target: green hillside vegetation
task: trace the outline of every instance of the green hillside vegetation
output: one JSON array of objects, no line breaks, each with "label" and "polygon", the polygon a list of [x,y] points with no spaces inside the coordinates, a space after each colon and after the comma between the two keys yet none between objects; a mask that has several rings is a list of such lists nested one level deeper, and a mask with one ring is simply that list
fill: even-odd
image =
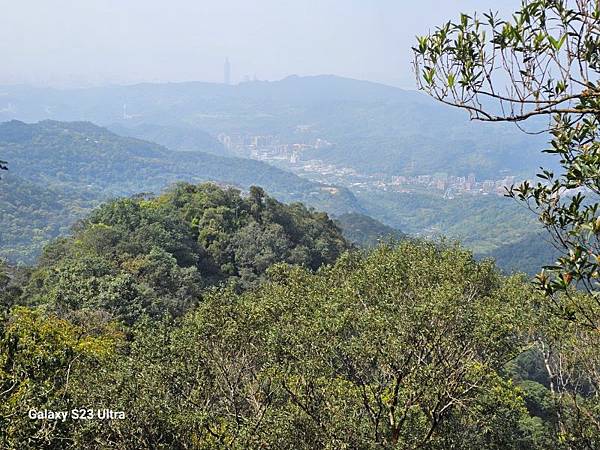
[{"label": "green hillside vegetation", "polygon": [[498,266],[507,271],[514,271],[523,272],[533,276],[540,272],[541,267],[553,265],[556,260],[562,255],[554,246],[549,236],[543,233],[538,234],[533,234],[521,240],[498,247],[488,253],[483,255],[493,258]]},{"label": "green hillside vegetation", "polygon": [[[596,344],[598,334],[557,326],[531,286],[519,277],[502,277],[489,262],[475,262],[470,253],[458,247],[406,240],[394,247],[382,246],[367,254],[360,252],[339,254],[346,247],[330,221],[299,206],[284,206],[255,191],[247,198],[210,186],[182,186],[154,200],[119,200],[96,209],[75,237],[53,243],[21,292],[0,276],[5,319],[0,326],[0,444],[7,449],[72,448],[172,449],[359,448],[561,449],[565,434],[555,429],[557,412],[536,344],[568,346],[574,335]],[[125,412],[125,420],[64,420],[51,427],[27,417],[29,409],[67,410],[105,407]],[[289,251],[264,259],[274,248],[262,238],[252,249],[235,246],[242,232],[256,241],[259,231],[280,228],[288,235]],[[594,448],[593,423],[582,421],[577,412],[594,407],[593,391],[586,392],[560,414],[572,419],[573,431],[583,426]],[[313,240],[292,243],[298,227]],[[240,290],[240,281],[260,281],[249,290]],[[231,224],[215,234],[215,224]],[[297,250],[305,244],[312,256]]]},{"label": "green hillside vegetation", "polygon": [[262,280],[268,267],[280,261],[314,270],[323,265],[332,263],[349,247],[338,229],[326,214],[309,211],[301,204],[284,205],[265,195],[261,188],[251,187],[248,197],[242,197],[237,190],[221,188],[212,184],[194,185],[178,184],[159,197],[116,200],[102,205],[80,224],[72,237],[60,239],[47,247],[25,291],[30,302],[47,304],[57,311],[99,308],[130,324],[144,314],[159,318],[165,314],[180,315],[198,301],[202,289],[225,282],[235,289],[248,289]]},{"label": "green hillside vegetation", "polygon": [[[0,449],[13,450],[297,450],[600,450],[600,90],[599,1],[556,2],[530,0],[505,21],[494,13],[461,16],[417,38],[413,52],[418,86],[435,99],[467,110],[472,118],[495,123],[481,128],[421,95],[381,85],[333,77],[290,77],[279,82],[252,82],[235,86],[204,83],[147,84],[63,91],[19,86],[0,89],[1,111],[27,120],[47,116],[91,119],[172,143],[178,150],[116,134],[87,122],[0,123],[0,157],[9,161],[11,173],[0,181],[0,250],[13,258],[31,254],[53,235],[34,264],[26,268],[0,260]],[[213,145],[212,137],[220,131],[277,135],[298,141],[324,137],[335,144],[308,155],[370,172],[373,183],[348,183],[357,192],[300,178],[259,162],[223,157],[217,145],[210,154],[186,146]],[[534,124],[539,116],[550,118],[551,151],[561,172],[540,169],[537,182],[525,181],[509,190],[509,199],[494,195],[433,195],[424,188],[412,193],[392,192],[376,175],[424,171],[491,176],[507,169],[514,176],[546,162],[536,154],[544,135],[524,135],[500,121]],[[533,279],[513,270],[553,263]]]},{"label": "green hillside vegetation", "polygon": [[10,172],[2,177],[0,188],[0,257],[13,262],[33,262],[49,239],[68,234],[73,224],[79,219],[85,216],[99,201],[97,195],[86,190],[72,190],[55,187],[47,187],[24,180],[15,176]]},{"label": "green hillside vegetation", "polygon": [[[32,124],[13,121],[0,124],[0,150],[6,159],[11,161],[11,172],[30,181],[80,189],[85,188],[106,195],[130,195],[141,192],[159,192],[167,186],[177,181],[218,181],[246,188],[253,184],[264,186],[274,195],[281,196],[287,201],[304,200],[308,203],[317,203],[321,197],[329,197],[331,192],[320,185],[298,177],[260,162],[236,158],[225,158],[199,152],[175,152],[150,142],[119,136],[105,129],[86,122],[69,123],[48,121]],[[350,193],[339,188],[340,205],[344,195],[351,197]]]},{"label": "green hillside vegetation", "polygon": [[54,238],[67,235],[71,226],[104,200],[144,192],[160,193],[169,185],[178,181],[198,182],[213,181],[247,190],[251,185],[261,185],[276,198],[283,201],[299,201],[339,217],[348,214],[352,221],[345,223],[343,218],[338,219],[349,240],[360,245],[372,246],[382,235],[397,233],[360,215],[365,213],[381,222],[410,234],[429,235],[443,234],[460,240],[479,255],[495,255],[495,251],[509,245],[525,244],[523,264],[500,255],[499,264],[508,270],[515,268],[529,272],[532,267],[551,263],[543,252],[537,251],[534,232],[538,229],[533,216],[507,199],[496,197],[462,197],[451,200],[428,194],[400,194],[391,192],[369,191],[357,193],[358,199],[347,189],[319,184],[257,161],[237,158],[229,158],[198,152],[177,152],[146,141],[120,136],[89,123],[42,122],[34,125],[13,121],[0,124],[0,154],[11,162],[10,169],[0,187],[0,257],[12,263],[32,264],[46,242]]},{"label": "green hillside vegetation", "polygon": [[[375,191],[365,191],[356,193],[358,199],[371,219],[392,225],[391,230],[399,229],[411,235],[434,238],[442,236],[459,241],[479,258],[493,258],[497,266],[507,273],[522,272],[532,276],[538,273],[541,267],[552,265],[560,255],[544,233],[535,216],[528,210],[518,206],[513,199],[496,196],[462,196],[450,199],[424,193],[402,193]],[[360,237],[351,234],[345,234],[350,241],[360,243]],[[340,222],[342,229],[347,233],[353,225]],[[349,214],[350,218],[361,215]]]},{"label": "green hillside vegetation", "polygon": [[518,206],[514,200],[495,195],[485,196],[462,196],[449,199],[425,193],[404,193],[377,191],[364,191],[356,194],[362,204],[368,205],[367,212],[370,216],[410,233],[417,233],[423,230],[430,230],[431,234],[437,234],[461,239],[464,244],[473,248],[475,252],[484,252],[505,244],[521,240],[525,234],[539,232],[540,228],[536,226],[536,218],[528,211]]},{"label": "green hillside vegetation", "polygon": [[399,230],[389,227],[370,217],[359,213],[349,213],[341,215],[335,219],[335,223],[342,231],[345,238],[350,242],[364,248],[372,248],[383,242],[397,241],[407,236]]}]

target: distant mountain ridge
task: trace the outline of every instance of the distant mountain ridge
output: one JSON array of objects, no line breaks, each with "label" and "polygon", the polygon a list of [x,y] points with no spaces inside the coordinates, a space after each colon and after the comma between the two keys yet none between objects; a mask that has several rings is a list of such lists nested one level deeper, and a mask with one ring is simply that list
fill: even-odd
[{"label": "distant mountain ridge", "polygon": [[[513,206],[494,198],[464,197],[450,203],[429,193],[398,195],[394,191],[348,189],[320,184],[254,160],[224,157],[229,155],[216,138],[220,132],[241,136],[275,135],[283,142],[310,142],[320,138],[332,142],[332,146],[303,151],[300,161],[313,158],[339,166],[351,167],[376,179],[381,175],[416,174],[475,174],[478,180],[530,173],[541,165],[547,165],[539,151],[546,146],[544,136],[526,136],[510,125],[471,123],[464,112],[447,108],[418,93],[378,84],[330,76],[291,77],[275,82],[253,82],[232,86],[200,82],[151,84],[68,90],[33,88],[24,86],[0,87],[0,118],[78,120],[92,120],[118,133],[83,122],[67,125],[63,122],[3,125],[0,134],[17,136],[9,143],[0,143],[0,159],[9,159],[11,174],[37,186],[112,197],[147,191],[158,193],[168,184],[178,181],[217,181],[244,189],[253,184],[262,186],[271,195],[284,202],[300,201],[337,216],[347,213],[368,214],[384,223],[421,236],[443,234],[458,238],[479,254],[490,255],[495,249],[526,239],[532,219],[512,211]],[[498,220],[498,208],[510,214],[511,220]],[[135,138],[159,141],[168,148]],[[515,262],[502,257],[512,269]],[[479,214],[483,203],[487,212]]]},{"label": "distant mountain ridge", "polygon": [[[330,76],[293,77],[274,82],[258,81],[231,86],[201,82],[145,84],[68,90],[0,86],[0,121],[15,118],[27,121],[47,119],[64,120],[86,120],[105,125],[122,126],[133,130],[155,125],[163,127],[165,137],[179,129],[196,130],[214,137],[221,132],[254,135],[276,135],[283,140],[307,140],[322,138],[334,143],[333,148],[309,152],[302,156],[354,168],[367,173],[410,174],[430,174],[442,172],[463,176],[473,171],[479,178],[492,177],[502,173],[531,173],[544,161],[539,152],[545,145],[545,137],[532,138],[524,135],[512,125],[470,123],[466,113],[442,105],[419,93],[370,82]],[[309,131],[298,136],[298,125],[309,125]],[[153,138],[149,133],[141,137]]]},{"label": "distant mountain ridge", "polygon": [[222,181],[244,189],[253,184],[261,185],[271,193],[287,201],[305,201],[309,204],[317,205],[321,196],[326,199],[334,195],[349,202],[346,206],[341,206],[340,213],[361,209],[350,192],[343,188],[329,186],[310,181],[258,161],[236,158],[227,158],[200,152],[184,152],[172,151],[155,143],[117,135],[106,129],[87,122],[60,122],[47,120],[34,124],[13,121],[0,124],[0,154],[10,162],[11,172],[23,178],[36,182],[45,182],[49,180],[53,183],[78,188],[88,188],[107,195],[127,195],[150,190],[159,192],[171,183],[182,181]]}]

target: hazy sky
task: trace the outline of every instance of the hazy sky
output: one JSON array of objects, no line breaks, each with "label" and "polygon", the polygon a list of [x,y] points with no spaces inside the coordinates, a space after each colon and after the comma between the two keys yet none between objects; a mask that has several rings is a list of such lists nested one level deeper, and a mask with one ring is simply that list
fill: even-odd
[{"label": "hazy sky", "polygon": [[410,49],[416,35],[457,16],[462,11],[468,12],[502,8],[512,10],[521,0],[304,0],[0,0],[0,83],[27,83],[58,86],[153,81],[173,81],[196,80],[222,82],[224,57],[230,57],[233,83],[240,81],[246,76],[269,80],[279,79],[288,75],[332,74],[381,82],[407,88],[414,88]]}]

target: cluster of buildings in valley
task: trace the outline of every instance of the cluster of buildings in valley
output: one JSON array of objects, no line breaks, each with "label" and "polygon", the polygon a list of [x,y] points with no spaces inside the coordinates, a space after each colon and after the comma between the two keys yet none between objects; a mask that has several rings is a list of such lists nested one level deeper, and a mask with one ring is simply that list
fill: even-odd
[{"label": "cluster of buildings in valley", "polygon": [[426,191],[437,194],[449,199],[462,195],[488,195],[493,194],[502,196],[506,193],[506,189],[515,184],[516,180],[514,176],[508,176],[495,180],[489,179],[478,181],[473,173],[467,176],[430,175],[408,176],[392,176],[384,174],[375,174],[369,175],[359,174],[354,168],[340,167],[318,161],[308,161],[294,172],[302,172],[317,181],[343,185],[356,190],[377,190],[403,193],[420,192]]},{"label": "cluster of buildings in valley", "polygon": [[[329,148],[333,144],[324,139],[318,138],[298,143],[284,143],[279,137],[271,135],[253,135],[249,136],[237,134],[238,135],[229,135],[222,133],[218,135],[219,142],[228,150],[237,156],[264,161],[281,161],[296,165],[301,159],[302,153],[308,150]],[[306,131],[307,125],[297,127],[300,132]]]},{"label": "cluster of buildings in valley", "polygon": [[493,194],[504,195],[507,188],[515,184],[515,177],[510,175],[504,177],[496,180],[489,179],[477,181],[475,174],[470,174],[467,176],[450,176],[443,174],[441,175],[399,176],[393,177],[390,185],[401,189],[404,187],[419,186],[444,192],[444,196],[451,197],[457,194]]},{"label": "cluster of buildings in valley", "polygon": [[[334,145],[329,141],[319,138],[306,139],[302,142],[296,143],[283,142],[282,138],[271,135],[250,135],[236,134],[232,135],[220,133],[218,139],[224,147],[236,156],[264,161],[291,171],[303,177],[328,184],[340,185],[358,190],[379,190],[405,193],[428,191],[449,198],[461,195],[504,195],[507,188],[515,183],[515,176],[507,175],[500,179],[492,179],[478,180],[474,173],[463,177],[444,174],[408,176],[392,176],[388,174],[363,174],[352,168],[333,164],[317,159],[308,159],[306,152],[310,150],[326,150]],[[299,138],[311,131],[309,125],[302,125],[297,127],[296,134]]]}]

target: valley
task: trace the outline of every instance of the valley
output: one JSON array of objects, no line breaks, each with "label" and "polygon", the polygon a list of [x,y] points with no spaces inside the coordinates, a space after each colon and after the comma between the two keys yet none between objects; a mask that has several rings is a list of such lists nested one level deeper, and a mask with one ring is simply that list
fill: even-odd
[{"label": "valley", "polygon": [[[434,238],[441,235],[459,240],[481,257],[493,256],[508,246],[521,245],[541,230],[533,217],[504,196],[507,186],[534,175],[543,138],[524,141],[520,131],[505,125],[483,129],[417,93],[377,84],[329,76],[313,77],[290,77],[277,82],[250,82],[231,87],[207,83],[149,84],[64,91],[21,87],[3,87],[1,100],[11,106],[0,110],[0,118],[20,119],[0,124],[0,152],[11,164],[7,180],[17,188],[1,191],[2,227],[0,256],[14,263],[32,263],[46,241],[69,232],[69,227],[102,201],[115,197],[162,192],[175,182],[211,182],[246,190],[252,185],[260,186],[283,202],[301,202],[336,217],[347,213],[365,214],[385,225],[416,237]],[[15,216],[23,190],[26,182],[47,197],[58,189],[80,200],[62,208],[41,203],[37,218],[26,223],[24,238],[15,237],[23,226]],[[51,225],[47,219],[60,210],[60,222]],[[509,220],[499,220],[494,211],[502,211]],[[552,262],[539,258],[540,265]]]},{"label": "valley", "polygon": [[[327,176],[311,177],[299,170],[295,176],[287,165],[279,169],[265,162],[245,158],[220,156],[197,151],[174,151],[150,142],[120,136],[90,123],[71,123],[48,121],[32,124],[14,121],[0,124],[0,147],[11,163],[0,197],[1,218],[0,255],[12,263],[31,264],[51,239],[69,234],[72,226],[103,201],[121,196],[158,194],[177,182],[211,182],[246,190],[252,185],[261,185],[281,201],[302,202],[335,217],[350,213],[366,214],[379,222],[416,237],[435,238],[442,236],[457,239],[481,257],[493,256],[507,245],[525,245],[527,238],[538,229],[533,217],[502,196],[456,192],[452,195],[427,185],[428,177],[406,177],[416,182],[418,188],[407,190],[396,182],[388,186],[375,175],[369,175],[369,183],[354,183],[352,178]],[[361,242],[374,242],[382,232],[379,225],[367,227],[372,235],[359,237]],[[512,270],[525,270],[513,263],[505,267]],[[538,258],[528,268],[547,261]]]}]

